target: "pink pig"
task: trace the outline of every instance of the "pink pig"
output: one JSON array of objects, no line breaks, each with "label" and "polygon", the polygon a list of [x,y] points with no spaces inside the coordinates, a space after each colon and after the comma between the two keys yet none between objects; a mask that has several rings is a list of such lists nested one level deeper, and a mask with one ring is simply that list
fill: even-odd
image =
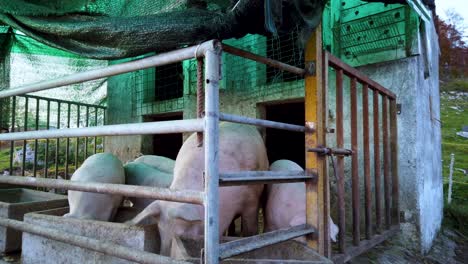
[{"label": "pink pig", "polygon": [[[220,172],[230,172],[264,170],[268,170],[268,160],[264,143],[260,134],[255,127],[229,123],[220,123],[219,152],[219,166]],[[204,208],[200,205],[163,201],[156,201],[151,204],[130,222],[134,224],[139,224],[149,217],[155,217],[158,223],[161,240],[161,254],[166,255],[170,254],[172,238],[180,235],[196,237],[203,235],[204,219]],[[220,205],[219,228],[220,235],[227,229],[234,218],[238,215],[242,216],[242,224],[244,235],[253,235],[257,233],[257,216],[259,204],[259,198],[263,190],[263,185],[246,185],[242,186],[223,187],[219,188]],[[203,181],[204,161],[204,147],[198,147],[196,134],[192,134],[184,143],[179,152],[174,166],[174,178],[170,188],[174,190],[191,190],[204,191]]]}]

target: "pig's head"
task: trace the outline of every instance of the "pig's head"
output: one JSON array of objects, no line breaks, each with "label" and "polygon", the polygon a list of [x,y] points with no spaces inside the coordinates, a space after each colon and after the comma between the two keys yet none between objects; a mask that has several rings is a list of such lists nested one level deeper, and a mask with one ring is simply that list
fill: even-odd
[{"label": "pig's head", "polygon": [[146,208],[129,223],[132,224],[141,224],[149,217],[154,217],[158,225],[161,242],[161,249],[160,254],[162,255],[169,256],[171,251],[171,244],[174,237],[186,236],[189,237],[197,237],[203,234],[203,208],[201,205],[197,205],[180,203],[163,201],[155,201]]}]

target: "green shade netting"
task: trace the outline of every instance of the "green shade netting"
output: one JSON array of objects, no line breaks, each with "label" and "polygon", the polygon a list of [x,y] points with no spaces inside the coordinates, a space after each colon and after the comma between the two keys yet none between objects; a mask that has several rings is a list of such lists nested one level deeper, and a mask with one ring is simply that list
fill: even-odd
[{"label": "green shade netting", "polygon": [[279,1],[281,9],[273,14],[282,16],[273,18],[280,31],[287,31],[298,27],[305,32],[309,32],[319,23],[325,0],[298,0],[290,1],[268,0],[243,0],[239,1],[219,0],[167,0],[163,1],[147,0],[75,0],[71,1],[53,0],[0,0],[0,21],[47,45],[74,53],[80,56],[99,59],[112,59],[136,56],[150,52],[161,52],[188,45],[195,44],[211,39],[226,39],[234,37],[241,37],[247,34],[269,34],[265,28],[265,10]]}]

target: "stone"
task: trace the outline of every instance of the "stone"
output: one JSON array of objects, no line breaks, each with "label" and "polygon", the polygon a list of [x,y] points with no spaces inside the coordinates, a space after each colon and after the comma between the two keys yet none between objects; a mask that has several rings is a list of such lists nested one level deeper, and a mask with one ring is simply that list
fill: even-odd
[{"label": "stone", "polygon": [[468,138],[468,132],[461,131],[463,132],[458,132],[456,133],[459,137],[460,136],[464,138]]},{"label": "stone", "polygon": [[[40,211],[67,206],[68,202],[66,196],[28,189],[14,188],[16,189],[0,189],[0,217],[2,217],[17,220],[23,220],[23,216],[27,213],[36,211]],[[21,244],[22,232],[10,228],[0,227],[0,249],[3,253],[15,251],[21,249]]]}]

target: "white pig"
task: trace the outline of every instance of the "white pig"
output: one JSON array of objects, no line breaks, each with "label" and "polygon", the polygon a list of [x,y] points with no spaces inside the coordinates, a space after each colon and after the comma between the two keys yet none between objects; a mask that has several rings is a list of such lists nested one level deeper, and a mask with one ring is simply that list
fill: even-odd
[{"label": "white pig", "polygon": [[[298,182],[294,183],[272,184],[267,186],[267,201],[265,211],[265,231],[271,231],[303,224],[306,224],[306,207],[305,203],[306,191],[305,183]],[[287,160],[278,160],[271,164],[270,169],[272,171],[304,171],[297,163]],[[330,217],[330,239],[334,242],[339,231],[337,227]],[[304,237],[298,240],[304,241]]]},{"label": "white pig", "polygon": [[[221,123],[220,127],[219,150],[219,172],[231,172],[261,170],[268,170],[268,162],[265,145],[262,138],[256,128],[249,126],[227,123]],[[203,234],[204,212],[203,206],[190,204],[162,201],[155,201],[130,222],[134,224],[140,223],[150,216],[157,218],[161,239],[161,254],[170,255],[171,242],[173,237],[182,235],[195,237]],[[241,215],[244,235],[252,235],[257,233],[257,218],[259,199],[264,185],[246,185],[244,186],[223,187],[219,189],[220,201],[219,231],[221,235],[229,226],[235,216]],[[187,190],[204,191],[203,173],[204,169],[204,147],[198,147],[197,134],[192,134],[183,145],[178,154],[174,170],[174,180],[169,189],[178,190]]]},{"label": "white pig", "polygon": [[134,160],[133,162],[142,163],[146,164],[166,173],[173,174],[175,163],[175,161],[169,158],[161,156],[153,155],[143,155]]},{"label": "white pig", "polygon": [[[68,199],[70,208],[70,212],[63,217],[65,217],[105,221],[111,221],[123,199],[122,195],[101,194],[77,191],[68,191]],[[125,182],[125,175],[122,163],[117,157],[109,153],[99,153],[88,157],[81,166],[72,176],[71,181],[86,182],[96,182],[103,183],[124,184]]]},{"label": "white pig", "polygon": [[[125,184],[131,185],[169,188],[172,182],[173,176],[173,171],[168,172],[160,170],[157,167],[148,165],[147,163],[138,162],[134,161],[136,162],[131,162],[124,165],[125,173]],[[155,200],[154,199],[140,198],[132,197],[127,198],[133,203],[133,207],[140,211],[147,207],[151,203]]]}]

